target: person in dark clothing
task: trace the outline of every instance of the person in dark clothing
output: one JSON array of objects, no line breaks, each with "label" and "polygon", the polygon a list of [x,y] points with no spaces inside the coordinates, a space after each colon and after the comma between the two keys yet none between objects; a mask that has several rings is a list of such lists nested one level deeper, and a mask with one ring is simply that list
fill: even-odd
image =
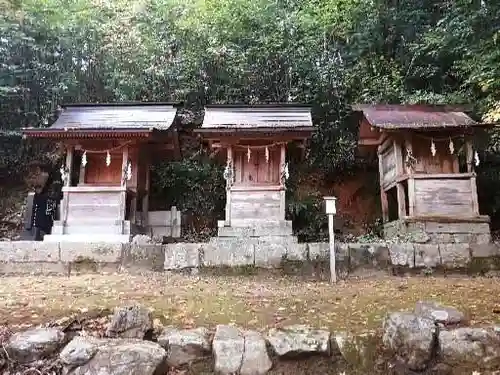
[{"label": "person in dark clothing", "polygon": [[47,215],[48,203],[48,197],[44,189],[37,185],[33,199],[33,203],[32,220],[31,226],[33,235],[33,240],[38,241],[42,241],[45,234],[50,234],[53,223],[51,215]]},{"label": "person in dark clothing", "polygon": [[48,188],[39,186],[35,187],[35,193],[33,197],[31,223],[31,231],[33,240],[38,241],[42,241],[44,236],[51,233],[56,214],[59,198],[53,191],[49,196]]}]

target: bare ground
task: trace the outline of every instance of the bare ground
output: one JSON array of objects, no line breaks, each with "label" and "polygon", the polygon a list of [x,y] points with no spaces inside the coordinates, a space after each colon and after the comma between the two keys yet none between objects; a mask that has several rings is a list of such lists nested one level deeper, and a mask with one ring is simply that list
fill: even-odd
[{"label": "bare ground", "polygon": [[262,331],[268,327],[299,323],[309,324],[316,327],[326,327],[332,331],[349,330],[354,332],[378,329],[386,312],[412,309],[418,299],[430,299],[454,306],[466,312],[472,325],[500,323],[500,279],[458,277],[414,277],[408,278],[386,277],[374,279],[351,279],[333,286],[324,282],[306,282],[298,278],[262,276],[213,276],[191,277],[178,275],[168,276],[161,274],[136,275],[122,274],[106,275],[90,274],[70,277],[5,277],[0,279],[0,325],[7,325],[13,328],[43,323],[76,313],[104,309],[131,303],[139,303],[153,308],[155,316],[165,324],[187,327],[202,325],[211,326],[222,323],[232,323]]}]

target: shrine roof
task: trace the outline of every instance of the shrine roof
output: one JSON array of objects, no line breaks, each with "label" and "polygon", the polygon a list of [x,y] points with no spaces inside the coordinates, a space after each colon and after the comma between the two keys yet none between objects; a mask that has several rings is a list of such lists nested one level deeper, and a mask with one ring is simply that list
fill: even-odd
[{"label": "shrine roof", "polygon": [[488,125],[476,122],[466,114],[467,109],[463,107],[459,107],[432,105],[355,105],[353,108],[355,112],[361,112],[369,124],[373,127],[387,130],[406,129],[426,129],[449,128],[483,126]]},{"label": "shrine roof", "polygon": [[209,131],[218,129],[223,130],[239,130],[268,131],[272,129],[277,130],[296,130],[313,131],[313,126],[310,106],[297,104],[268,104],[266,105],[210,105],[205,107],[205,114],[201,129]]},{"label": "shrine roof", "polygon": [[105,136],[122,137],[127,137],[155,131],[164,131],[169,130],[174,121],[177,111],[176,105],[171,103],[134,102],[130,103],[77,104],[64,106],[57,120],[48,128],[31,128],[23,129],[23,135],[33,137],[59,137]]}]

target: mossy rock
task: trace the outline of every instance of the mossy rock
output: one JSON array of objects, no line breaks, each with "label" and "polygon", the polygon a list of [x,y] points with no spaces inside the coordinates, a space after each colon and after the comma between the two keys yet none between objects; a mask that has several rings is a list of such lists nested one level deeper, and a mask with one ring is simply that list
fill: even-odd
[{"label": "mossy rock", "polygon": [[483,275],[490,271],[495,270],[500,270],[500,257],[493,256],[491,257],[472,257],[470,264],[468,269],[470,274],[476,274]]},{"label": "mossy rock", "polygon": [[99,271],[99,264],[92,258],[80,256],[78,256],[71,264],[71,268],[76,271],[79,272],[91,272],[95,273]]}]

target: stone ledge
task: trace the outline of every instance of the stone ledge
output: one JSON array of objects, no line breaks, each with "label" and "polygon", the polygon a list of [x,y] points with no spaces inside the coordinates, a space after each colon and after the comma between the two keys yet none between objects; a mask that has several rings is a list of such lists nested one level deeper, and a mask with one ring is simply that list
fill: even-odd
[{"label": "stone ledge", "polygon": [[69,271],[68,268],[68,264],[60,262],[7,262],[9,263],[0,262],[0,275],[12,276],[33,275],[67,275]]},{"label": "stone ledge", "polygon": [[83,259],[90,259],[98,263],[120,263],[122,259],[122,253],[124,245],[120,243],[102,243],[62,242],[58,245],[60,246],[61,260],[63,262],[74,262]]},{"label": "stone ledge", "polygon": [[[93,264],[88,270],[118,270],[119,266],[125,269],[151,271],[194,269],[202,267],[252,267],[276,269],[283,269],[284,262],[295,262],[313,265],[321,264],[326,270],[329,262],[329,243],[297,243],[295,237],[264,237],[262,238],[215,238],[205,243],[144,244],[98,243],[50,243],[29,241],[7,242],[0,242],[0,273],[8,274],[21,272],[24,266],[26,275],[33,272],[42,273],[57,269],[66,274],[65,264]],[[381,243],[336,243],[336,257],[339,264],[350,272],[360,269],[388,270],[389,266],[410,269],[438,269],[469,270],[475,273],[485,273],[491,270],[500,269],[500,248],[498,244],[468,244],[464,243],[432,244],[410,243],[387,244]],[[9,265],[10,265],[17,270],[9,273]]]},{"label": "stone ledge", "polygon": [[0,242],[0,262],[58,262],[60,259],[60,247],[58,243],[49,243],[33,241],[13,241],[11,242]]}]

